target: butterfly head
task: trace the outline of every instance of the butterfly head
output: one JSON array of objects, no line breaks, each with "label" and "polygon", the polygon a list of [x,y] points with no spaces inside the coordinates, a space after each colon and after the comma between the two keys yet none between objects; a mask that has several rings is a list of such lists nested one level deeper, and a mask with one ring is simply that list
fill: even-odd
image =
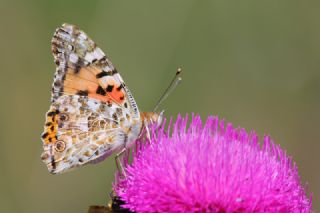
[{"label": "butterfly head", "polygon": [[144,122],[144,125],[156,125],[156,128],[159,128],[162,124],[164,116],[164,111],[163,111],[159,113],[153,112],[145,112],[141,113],[141,117]]}]

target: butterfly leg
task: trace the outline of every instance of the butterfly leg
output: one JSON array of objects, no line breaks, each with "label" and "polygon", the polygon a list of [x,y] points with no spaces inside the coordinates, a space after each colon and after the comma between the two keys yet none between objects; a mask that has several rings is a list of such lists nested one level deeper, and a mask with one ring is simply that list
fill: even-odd
[{"label": "butterfly leg", "polygon": [[146,136],[149,142],[151,140],[151,136],[150,132],[149,125],[148,121],[144,121],[146,122],[145,126],[146,132]]},{"label": "butterfly leg", "polygon": [[121,174],[119,175],[123,175],[126,179],[126,173],[125,171],[122,163],[121,160],[122,155],[125,153],[126,149],[127,148],[123,148],[119,153],[117,153],[115,158],[116,164],[118,171]]}]

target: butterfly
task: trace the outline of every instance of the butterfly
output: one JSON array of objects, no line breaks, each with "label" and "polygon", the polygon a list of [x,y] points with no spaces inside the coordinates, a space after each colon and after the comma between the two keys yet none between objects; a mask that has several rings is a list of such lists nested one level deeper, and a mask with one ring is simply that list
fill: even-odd
[{"label": "butterfly", "polygon": [[96,163],[103,160],[112,154],[131,147],[137,139],[143,136],[143,129],[150,123],[160,126],[163,118],[163,114],[154,112],[140,112],[136,103],[130,91],[120,75],[109,59],[97,45],[81,30],[76,26],[69,24],[64,24],[55,31],[52,40],[52,51],[56,68],[52,88],[50,108],[46,115],[46,118],[43,135],[41,136],[44,150],[41,156],[42,161],[45,163],[50,173],[57,174],[90,163]]}]

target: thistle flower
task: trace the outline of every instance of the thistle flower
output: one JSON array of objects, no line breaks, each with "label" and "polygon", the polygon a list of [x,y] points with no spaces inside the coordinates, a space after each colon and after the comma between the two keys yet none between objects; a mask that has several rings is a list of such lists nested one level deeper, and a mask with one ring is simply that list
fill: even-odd
[{"label": "thistle flower", "polygon": [[117,196],[125,203],[121,206],[133,212],[310,212],[312,204],[311,197],[308,198],[299,178],[297,167],[281,148],[272,141],[268,136],[264,137],[262,146],[258,143],[258,138],[255,132],[248,133],[242,128],[234,129],[230,123],[225,126],[224,121],[220,121],[215,117],[209,117],[203,127],[200,116],[193,116],[189,127],[187,127],[188,117],[183,118],[179,116],[173,127],[173,131],[170,135],[171,119],[166,132],[164,126],[160,129],[151,128],[151,137],[148,143],[139,143],[137,148],[133,155],[133,163],[125,162],[126,178],[120,178],[118,173],[114,187]]}]

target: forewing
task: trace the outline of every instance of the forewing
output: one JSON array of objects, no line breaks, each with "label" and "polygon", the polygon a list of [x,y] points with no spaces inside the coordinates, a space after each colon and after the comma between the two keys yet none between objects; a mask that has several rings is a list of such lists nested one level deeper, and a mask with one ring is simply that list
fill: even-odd
[{"label": "forewing", "polygon": [[136,121],[131,116],[129,110],[124,110],[116,105],[111,106],[101,101],[95,100],[84,96],[74,95],[63,95],[55,100],[47,114],[45,130],[42,136],[44,151],[42,155],[42,159],[46,164],[50,173],[60,173],[82,165],[102,159],[110,155],[114,152],[124,147],[127,139],[127,135],[124,131],[125,128]]},{"label": "forewing", "polygon": [[76,26],[68,24],[64,24],[56,30],[52,40],[52,50],[55,60],[56,66],[57,66],[52,89],[52,102],[55,102],[61,95],[74,95],[87,96],[94,99],[99,100],[105,103],[113,103],[118,105],[119,107],[129,109],[134,117],[139,118],[140,116],[138,108],[129,90],[123,81],[120,75],[111,62],[99,47],[82,31]]}]

